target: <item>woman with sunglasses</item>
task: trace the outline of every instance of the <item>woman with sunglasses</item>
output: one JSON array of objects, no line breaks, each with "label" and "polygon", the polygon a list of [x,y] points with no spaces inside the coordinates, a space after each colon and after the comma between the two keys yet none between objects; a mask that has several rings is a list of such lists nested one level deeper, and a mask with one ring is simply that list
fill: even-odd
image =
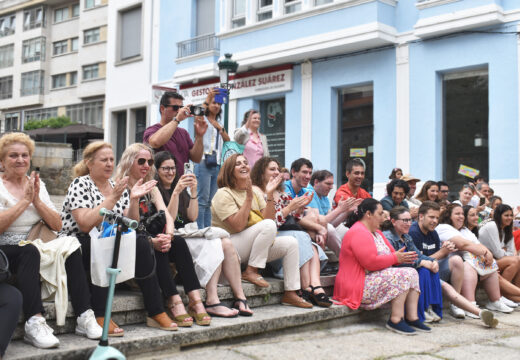
[{"label": "woman with sunglasses", "polygon": [[[238,302],[238,309],[231,309],[220,303],[217,289],[219,278],[222,271],[227,279],[236,299],[246,300],[242,287],[241,281],[240,264],[233,245],[229,238],[218,238],[210,240],[203,237],[190,238],[185,239],[196,266],[197,275],[201,284],[206,290],[206,300],[205,304],[208,314],[217,317],[236,317],[238,313],[243,316],[251,316],[252,313],[246,303]],[[185,174],[179,177],[176,171],[175,160],[170,153],[164,151],[155,154],[155,164],[158,170],[156,176],[158,188],[167,207],[175,223],[175,229],[179,229],[196,220],[198,212],[197,196],[191,196],[197,193],[197,179],[192,175]],[[188,194],[189,189],[192,195]]]},{"label": "woman with sunglasses", "polygon": [[[195,271],[192,258],[185,240],[181,237],[173,235],[174,229],[173,219],[165,205],[158,189],[155,185],[150,191],[138,199],[138,208],[141,219],[149,218],[161,210],[165,212],[166,224],[164,230],[156,234],[151,234],[141,231],[139,238],[149,238],[155,254],[157,278],[161,289],[168,300],[168,306],[173,314],[175,326],[187,327],[191,326],[194,319],[198,325],[206,326],[210,324],[211,318],[206,312],[202,303],[200,291],[201,287]],[[154,180],[155,171],[152,151],[147,145],[136,143],[127,147],[123,153],[116,171],[115,180],[128,176],[128,188],[143,182],[152,181],[154,185],[158,182]],[[188,315],[180,297],[170,267],[170,262],[174,262],[179,275],[182,280],[185,291],[189,298]],[[194,178],[193,173],[190,177]]]},{"label": "woman with sunglasses", "polygon": [[418,272],[421,291],[419,299],[417,312],[420,320],[424,322],[426,317],[430,321],[439,321],[442,317],[442,290],[438,272],[439,268],[438,264],[436,260],[421,253],[415,245],[412,238],[408,233],[413,220],[407,208],[401,206],[397,206],[390,210],[390,220],[384,222],[382,226],[383,234],[388,240],[396,251],[404,247],[406,251],[412,251],[416,253],[418,257],[412,264],[402,264],[396,266],[407,266],[415,268]]},{"label": "woman with sunglasses", "polygon": [[221,153],[224,142],[230,141],[230,138],[220,121],[221,109],[221,104],[215,101],[215,95],[219,91],[215,89],[209,92],[203,106],[205,109],[205,116],[200,118],[196,117],[196,121],[202,121],[207,123],[208,127],[203,137],[204,154],[200,163],[196,164],[194,170],[199,185],[198,200],[198,205],[199,211],[197,221],[198,226],[200,229],[211,226],[211,201],[217,189],[217,177],[220,170],[221,160]]},{"label": "woman with sunglasses", "polygon": [[241,124],[241,127],[235,130],[234,139],[236,142],[245,146],[243,154],[247,160],[251,168],[252,168],[257,160],[264,156],[269,156],[269,153],[267,141],[267,137],[259,132],[261,121],[260,114],[257,110],[251,109],[244,114],[244,118]]},{"label": "woman with sunglasses", "polygon": [[[76,236],[81,243],[83,265],[90,279],[90,232],[95,226],[99,231],[103,218],[99,213],[101,208],[109,209],[120,215],[127,216],[135,220],[139,220],[138,200],[152,189],[155,185],[155,181],[143,183],[143,181],[134,182],[129,192],[128,187],[129,178],[126,176],[118,178],[115,182],[111,180],[114,167],[114,157],[111,144],[101,141],[97,141],[88,145],[83,152],[83,159],[74,167],[73,171],[76,178],[72,181],[62,207],[61,218],[63,225],[60,235]],[[155,275],[143,280],[136,280],[143,294],[145,307],[148,313],[147,325],[159,327],[164,330],[176,330],[176,326],[165,312],[163,304],[160,300],[160,290]],[[145,277],[153,271],[154,260],[149,248],[148,241],[142,237],[136,237],[136,260],[135,271],[136,277]],[[98,324],[103,325],[108,288],[96,286],[90,282],[92,305]],[[123,336],[124,332],[112,319],[109,326],[109,336]]]}]

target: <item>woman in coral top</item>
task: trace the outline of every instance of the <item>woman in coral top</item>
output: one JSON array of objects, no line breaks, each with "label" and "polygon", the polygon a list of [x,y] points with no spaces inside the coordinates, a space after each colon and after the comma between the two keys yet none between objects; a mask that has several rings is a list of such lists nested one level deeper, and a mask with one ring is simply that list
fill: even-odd
[{"label": "woman in coral top", "polygon": [[[384,220],[383,209],[379,201],[372,199],[365,199],[349,217],[346,223],[350,228],[343,240],[339,260],[339,270],[335,280],[334,295],[335,300],[353,309],[361,308],[368,310],[375,309],[386,303],[391,302],[391,315],[386,325],[388,329],[406,335],[412,335],[419,331],[429,332],[430,328],[424,325],[419,319],[417,313],[417,307],[420,291],[417,272],[414,268],[392,267],[393,265],[406,263],[411,265],[417,258],[417,254],[411,251],[405,252],[404,247],[396,252],[378,228]],[[404,314],[406,308],[406,320]]]}]

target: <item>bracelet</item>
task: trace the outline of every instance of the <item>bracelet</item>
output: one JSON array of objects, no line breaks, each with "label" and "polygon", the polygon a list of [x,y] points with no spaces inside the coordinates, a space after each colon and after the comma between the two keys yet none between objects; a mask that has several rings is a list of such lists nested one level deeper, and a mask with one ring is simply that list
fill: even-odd
[{"label": "bracelet", "polygon": [[198,199],[198,196],[192,197],[190,195],[190,199]]},{"label": "bracelet", "polygon": [[179,125],[180,125],[180,121],[175,117],[174,116],[173,121],[174,121]]}]

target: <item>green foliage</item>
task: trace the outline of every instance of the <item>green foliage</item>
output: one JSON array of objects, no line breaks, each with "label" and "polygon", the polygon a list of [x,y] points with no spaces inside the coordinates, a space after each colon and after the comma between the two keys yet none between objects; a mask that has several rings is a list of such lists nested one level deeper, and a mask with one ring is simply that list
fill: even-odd
[{"label": "green foliage", "polygon": [[42,128],[46,127],[53,128],[61,128],[70,125],[75,124],[75,122],[72,122],[69,117],[65,116],[60,116],[58,117],[45,119],[43,120],[30,120],[26,122],[24,126],[24,130],[30,130]]}]

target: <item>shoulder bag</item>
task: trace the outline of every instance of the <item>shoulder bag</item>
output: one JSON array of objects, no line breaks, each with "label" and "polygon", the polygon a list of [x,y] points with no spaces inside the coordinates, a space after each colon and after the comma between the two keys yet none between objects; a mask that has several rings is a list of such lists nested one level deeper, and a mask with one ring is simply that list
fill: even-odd
[{"label": "shoulder bag", "polygon": [[32,227],[27,236],[26,240],[33,241],[37,239],[41,239],[45,243],[53,240],[57,238],[56,233],[50,229],[46,223],[42,219],[32,226]]}]

